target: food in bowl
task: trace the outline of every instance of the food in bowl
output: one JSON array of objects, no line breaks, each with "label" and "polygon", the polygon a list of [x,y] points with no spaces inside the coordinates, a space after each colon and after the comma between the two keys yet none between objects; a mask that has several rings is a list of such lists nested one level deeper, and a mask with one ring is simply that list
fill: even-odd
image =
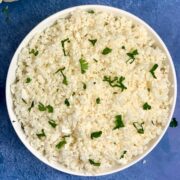
[{"label": "food in bowl", "polygon": [[106,11],[93,9],[85,10],[78,9],[73,11],[64,18],[60,18],[52,25],[41,32],[37,33],[21,51],[18,57],[18,66],[16,72],[16,80],[11,86],[11,90],[15,114],[21,126],[30,145],[37,150],[50,162],[56,162],[68,169],[78,172],[94,174],[110,169],[116,166],[122,166],[130,162],[136,157],[144,153],[147,149],[149,143],[160,135],[167,123],[172,102],[169,92],[172,85],[168,77],[169,71],[168,61],[165,53],[159,48],[143,26],[133,21],[129,18]]}]

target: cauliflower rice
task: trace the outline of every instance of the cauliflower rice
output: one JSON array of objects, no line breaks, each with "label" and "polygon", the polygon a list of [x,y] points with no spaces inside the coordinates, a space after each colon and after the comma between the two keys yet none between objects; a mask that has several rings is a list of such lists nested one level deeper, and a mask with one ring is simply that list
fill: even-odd
[{"label": "cauliflower rice", "polygon": [[167,123],[171,103],[169,95],[169,90],[171,85],[168,78],[169,68],[166,55],[159,49],[143,27],[133,22],[128,18],[104,11],[96,11],[92,10],[86,11],[77,9],[65,18],[60,18],[51,26],[46,29],[42,32],[36,34],[26,47],[23,48],[18,58],[18,67],[16,73],[16,80],[11,86],[14,108],[15,113],[30,144],[33,147],[43,154],[51,163],[57,163],[64,167],[78,172],[89,173],[96,173],[129,163],[134,158],[144,152],[151,141],[161,134],[162,130]]}]

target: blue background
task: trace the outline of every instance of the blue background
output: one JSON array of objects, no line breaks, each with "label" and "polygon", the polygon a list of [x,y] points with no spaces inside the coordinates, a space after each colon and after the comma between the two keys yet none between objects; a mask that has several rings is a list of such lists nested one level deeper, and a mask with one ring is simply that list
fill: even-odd
[{"label": "blue background", "polygon": [[[55,170],[42,163],[31,154],[20,141],[14,131],[10,122],[7,112],[5,98],[5,82],[7,71],[13,55],[16,49],[28,32],[42,20],[54,13],[63,9],[77,5],[86,4],[102,4],[117,7],[128,11],[136,15],[144,20],[155,29],[156,32],[161,36],[168,48],[172,56],[176,68],[178,83],[179,85],[180,69],[180,0],[85,0],[87,1],[79,0],[19,0],[18,2],[10,3],[4,3],[0,4],[0,179],[5,180],[12,180],[16,179],[20,180],[33,179],[53,180],[90,179],[95,179],[114,180],[114,179],[123,180],[180,180],[180,132],[179,127],[175,128],[169,128],[166,134],[156,148],[145,158],[146,164],[141,161],[133,166],[124,171],[103,177],[89,178],[73,176]],[[2,7],[9,5],[10,21],[8,24],[5,20],[5,16],[2,12]],[[180,120],[180,100],[178,96],[174,117]]]}]

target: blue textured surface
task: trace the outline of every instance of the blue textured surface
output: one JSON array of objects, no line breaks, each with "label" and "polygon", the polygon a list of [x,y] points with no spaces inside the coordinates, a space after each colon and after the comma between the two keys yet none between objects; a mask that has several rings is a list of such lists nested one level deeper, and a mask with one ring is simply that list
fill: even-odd
[{"label": "blue textured surface", "polygon": [[[8,68],[12,57],[16,49],[22,40],[33,27],[42,20],[54,13],[63,9],[77,5],[86,4],[100,4],[114,6],[131,12],[144,20],[154,28],[162,38],[170,51],[175,64],[177,74],[178,84],[180,83],[180,37],[180,0],[85,0],[87,1],[79,0],[22,0],[9,4],[3,2],[0,6],[0,179],[5,180],[12,180],[16,179],[21,180],[31,179],[36,180],[40,179],[47,180],[83,179],[82,177],[72,176],[55,170],[42,163],[31,154],[20,141],[14,131],[8,117],[5,100],[5,81]],[[142,161],[124,171],[103,177],[91,178],[84,178],[85,179],[97,179],[112,180],[116,179],[121,180],[180,180],[180,132],[179,127],[173,129],[169,128],[163,139],[153,151],[146,157],[146,164],[143,164]],[[1,12],[2,8],[7,5],[9,6],[10,17],[10,21],[8,24],[5,20],[4,14]],[[180,119],[180,99],[178,98],[174,116],[178,119]]]}]

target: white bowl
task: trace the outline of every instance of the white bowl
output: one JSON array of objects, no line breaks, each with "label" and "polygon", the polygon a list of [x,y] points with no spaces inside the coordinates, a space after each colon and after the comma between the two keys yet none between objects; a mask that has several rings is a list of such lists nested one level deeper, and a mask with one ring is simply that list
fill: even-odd
[{"label": "white bowl", "polygon": [[12,59],[11,63],[9,67],[6,83],[6,99],[8,112],[13,126],[18,136],[29,151],[39,159],[46,164],[58,170],[71,174],[76,175],[87,176],[87,175],[91,176],[92,174],[77,172],[70,170],[65,168],[60,165],[51,163],[36,150],[31,147],[24,134],[13,110],[13,105],[11,93],[10,89],[10,85],[15,81],[15,73],[17,65],[18,56],[22,48],[26,46],[29,41],[37,32],[41,32],[46,28],[54,23],[59,17],[63,17],[77,8],[84,9],[89,9],[110,11],[116,14],[122,15],[127,17],[131,19],[135,22],[140,24],[145,27],[149,34],[155,41],[157,46],[161,48],[166,54],[169,63],[170,69],[169,78],[173,86],[170,90],[170,96],[174,99],[170,108],[169,118],[167,119],[167,123],[162,132],[160,136],[155,139],[149,144],[147,149],[142,155],[135,157],[132,161],[125,165],[96,174],[95,176],[105,175],[117,172],[127,168],[131,166],[139,161],[144,158],[147,154],[151,152],[162,138],[166,131],[168,127],[172,117],[174,110],[176,101],[177,93],[177,82],[176,77],[175,70],[172,59],[169,52],[167,48],[161,39],[153,29],[143,21],[137,17],[125,11],[115,8],[106,6],[96,5],[84,5],[80,6],[69,8],[54,14],[44,20],[35,27],[24,39],[19,46],[14,55]]}]

